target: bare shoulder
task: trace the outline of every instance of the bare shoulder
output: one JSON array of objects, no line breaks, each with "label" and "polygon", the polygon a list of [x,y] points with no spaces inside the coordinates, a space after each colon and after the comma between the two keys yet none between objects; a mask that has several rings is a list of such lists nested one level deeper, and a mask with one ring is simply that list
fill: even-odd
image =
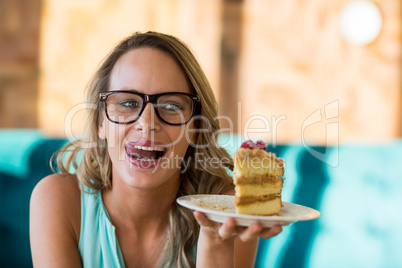
[{"label": "bare shoulder", "polygon": [[52,220],[67,221],[62,224],[70,224],[73,228],[76,239],[79,236],[81,204],[80,199],[80,191],[77,178],[75,175],[67,174],[52,174],[41,180],[35,187],[31,196],[31,208],[32,212],[36,211],[42,214],[46,214],[45,217],[52,217]]},{"label": "bare shoulder", "polygon": [[43,209],[56,209],[52,212],[62,212],[62,214],[67,216],[70,218],[80,214],[80,192],[77,178],[75,175],[67,174],[53,174],[46,177],[39,182],[35,187],[32,193],[31,198],[31,206],[39,206]]},{"label": "bare shoulder", "polygon": [[73,201],[80,201],[80,192],[79,187],[78,180],[76,176],[71,174],[52,174],[42,179],[35,187],[32,194],[32,199],[34,200],[37,198],[44,199],[56,199],[54,201],[70,201],[76,203]]},{"label": "bare shoulder", "polygon": [[80,192],[77,179],[75,175],[65,174],[54,174],[46,177],[39,182],[34,189],[31,196],[30,209],[30,236],[33,260],[34,264],[38,265],[68,267],[70,265],[79,264],[78,243],[79,239],[81,215],[80,203]]}]

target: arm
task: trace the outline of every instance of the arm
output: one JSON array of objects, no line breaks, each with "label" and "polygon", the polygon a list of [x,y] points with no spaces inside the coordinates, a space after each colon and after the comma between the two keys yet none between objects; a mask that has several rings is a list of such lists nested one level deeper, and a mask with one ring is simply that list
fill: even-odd
[{"label": "arm", "polygon": [[254,267],[257,253],[259,237],[266,239],[268,239],[277,235],[282,231],[282,226],[275,226],[271,228],[262,228],[260,224],[252,224],[249,228],[245,229],[245,231],[236,238],[235,251],[235,267],[250,267],[250,268]]},{"label": "arm", "polygon": [[80,221],[80,195],[77,182],[74,176],[68,175],[53,174],[40,181],[32,193],[30,205],[30,238],[33,262],[35,267],[80,267],[81,263],[78,248]]},{"label": "arm", "polygon": [[194,215],[198,222],[201,226],[198,244],[197,259],[197,267],[254,267],[254,265],[258,244],[258,238],[261,237],[267,239],[279,234],[282,230],[282,226],[275,226],[271,228],[267,228],[263,229],[261,225],[257,223],[255,223],[248,227],[237,227],[233,219],[229,219],[223,224],[211,221],[201,212],[195,211]]},{"label": "arm", "polygon": [[[206,216],[202,212],[195,211],[194,215],[199,224],[201,225],[197,249],[197,263],[196,267],[223,267],[234,267],[234,260],[235,236],[228,234],[220,234],[219,231],[220,224],[208,220]],[[232,222],[226,222],[227,228],[234,228],[233,220]],[[226,237],[221,237],[221,235]]]}]

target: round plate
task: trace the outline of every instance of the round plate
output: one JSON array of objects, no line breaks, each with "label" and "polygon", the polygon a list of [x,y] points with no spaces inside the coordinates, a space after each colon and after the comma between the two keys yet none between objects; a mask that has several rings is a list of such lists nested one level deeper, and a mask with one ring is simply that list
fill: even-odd
[{"label": "round plate", "polygon": [[285,202],[283,202],[284,207],[282,207],[279,215],[269,216],[248,215],[244,214],[237,214],[234,203],[234,196],[228,195],[186,195],[188,196],[183,196],[177,199],[178,204],[187,208],[205,213],[208,218],[213,221],[223,223],[228,218],[234,218],[238,226],[248,226],[258,221],[263,227],[271,227],[275,225],[288,225],[295,222],[300,221],[312,220],[320,217],[320,212],[311,208],[296,204]]}]

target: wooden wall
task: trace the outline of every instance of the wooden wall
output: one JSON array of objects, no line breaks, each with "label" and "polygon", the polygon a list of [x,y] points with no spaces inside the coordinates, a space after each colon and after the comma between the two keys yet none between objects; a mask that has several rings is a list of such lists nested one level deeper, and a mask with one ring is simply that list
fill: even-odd
[{"label": "wooden wall", "polygon": [[39,42],[40,20],[40,0],[32,0],[28,1],[20,0],[0,0],[0,128],[33,128],[38,127],[38,111],[37,106],[39,90],[38,86],[39,64]]},{"label": "wooden wall", "polygon": [[[78,134],[80,130],[80,120],[84,112],[81,106],[75,106],[83,102],[84,88],[102,58],[122,38],[135,31],[155,30],[176,35],[185,41],[193,48],[213,87],[220,104],[220,113],[232,119],[233,125],[222,119],[223,126],[243,134],[246,129],[249,138],[263,138],[271,143],[304,142],[311,144],[334,144],[338,142],[378,142],[402,136],[402,85],[401,81],[402,29],[401,0],[373,0],[383,15],[383,27],[379,37],[371,44],[360,47],[348,44],[342,39],[339,29],[340,14],[347,0],[322,1],[318,0],[292,1],[270,0],[138,0],[128,1],[96,0],[78,1],[41,0],[40,36],[34,25],[24,30],[13,25],[14,16],[8,16],[9,24],[1,24],[0,62],[1,96],[6,96],[16,104],[5,107],[2,100],[0,126],[19,127],[39,127],[50,134],[64,136],[67,128]],[[32,63],[12,70],[7,54],[13,50],[16,58],[29,58]],[[18,83],[28,83],[34,89],[7,84],[8,91],[4,89],[4,72],[12,73]],[[1,4],[13,2],[14,10],[27,10],[24,0],[14,1],[0,0]],[[35,62],[38,57],[40,68],[39,89],[34,87],[35,73]],[[20,50],[22,40],[16,38],[25,30],[24,40],[29,40],[29,49]],[[34,21],[39,12],[31,6],[30,20]],[[36,52],[36,37],[40,37],[40,57]],[[25,121],[10,119],[20,112],[19,118],[32,118]],[[4,42],[4,37],[16,43]],[[39,0],[30,2],[34,7]],[[19,125],[9,122],[26,122]],[[19,60],[12,60],[14,66]],[[21,105],[22,100],[28,104]]]},{"label": "wooden wall", "polygon": [[[268,133],[266,138],[275,142],[275,134],[279,141],[291,141],[300,142],[303,136],[306,141],[312,143],[336,143],[339,136],[339,141],[378,141],[401,136],[402,102],[401,66],[402,50],[402,1],[394,0],[375,1],[383,16],[383,28],[378,38],[371,44],[360,47],[348,44],[342,39],[339,28],[339,19],[343,6],[350,1],[343,0],[322,1],[318,0],[296,1],[270,1],[250,0],[244,2],[243,45],[241,67],[240,97],[243,107],[242,113],[243,117],[242,122],[255,113],[264,115],[269,118],[273,116],[282,120],[277,124],[277,134]],[[320,112],[322,120],[316,122]]]}]

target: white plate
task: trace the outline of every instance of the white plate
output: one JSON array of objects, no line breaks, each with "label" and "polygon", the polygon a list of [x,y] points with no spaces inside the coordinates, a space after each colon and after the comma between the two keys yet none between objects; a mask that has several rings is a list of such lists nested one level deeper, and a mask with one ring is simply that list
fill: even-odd
[{"label": "white plate", "polygon": [[320,217],[320,212],[311,208],[287,202],[283,202],[284,207],[282,207],[279,215],[269,216],[248,215],[236,213],[234,202],[234,196],[226,195],[186,195],[188,196],[183,196],[177,199],[178,204],[187,208],[205,213],[208,218],[213,221],[223,223],[228,218],[234,218],[238,226],[248,226],[255,222],[261,223],[263,227],[271,227],[275,225],[288,225],[295,222],[300,221],[312,220]]}]

